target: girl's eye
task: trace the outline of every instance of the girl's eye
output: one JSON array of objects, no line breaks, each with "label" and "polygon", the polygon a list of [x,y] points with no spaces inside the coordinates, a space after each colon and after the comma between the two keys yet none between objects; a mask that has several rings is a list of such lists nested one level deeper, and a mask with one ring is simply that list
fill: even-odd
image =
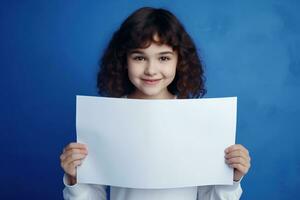
[{"label": "girl's eye", "polygon": [[145,60],[145,58],[141,56],[136,56],[132,58],[137,61],[141,61]]},{"label": "girl's eye", "polygon": [[170,60],[170,58],[165,56],[161,56],[163,57],[160,57],[160,60],[164,62]]}]

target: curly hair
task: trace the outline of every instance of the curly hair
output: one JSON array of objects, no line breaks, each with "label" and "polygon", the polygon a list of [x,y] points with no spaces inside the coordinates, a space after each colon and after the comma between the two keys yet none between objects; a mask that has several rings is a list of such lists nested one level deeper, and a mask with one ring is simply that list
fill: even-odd
[{"label": "curly hair", "polygon": [[[149,7],[144,7],[137,10],[133,13],[122,23],[120,27],[113,35],[99,62],[99,71],[97,77],[97,84],[99,96],[120,97],[131,93],[136,89],[130,81],[128,77],[127,64],[127,53],[131,50],[139,48],[148,48],[152,43],[165,44],[173,48],[173,50],[178,52],[178,60],[176,68],[176,74],[174,79],[168,87],[169,92],[177,96],[177,98],[198,98],[203,96],[206,92],[204,84],[205,80],[203,66],[197,53],[195,45],[193,41],[177,18],[169,11],[161,8],[158,9]],[[155,41],[154,35],[158,35],[159,41]]]}]

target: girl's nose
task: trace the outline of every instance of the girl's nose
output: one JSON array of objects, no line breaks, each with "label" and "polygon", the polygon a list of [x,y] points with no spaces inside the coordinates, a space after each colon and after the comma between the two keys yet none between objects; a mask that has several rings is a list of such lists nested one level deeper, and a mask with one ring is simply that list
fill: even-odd
[{"label": "girl's nose", "polygon": [[149,61],[146,66],[146,67],[144,71],[145,75],[152,76],[156,74],[157,72],[156,64],[157,66],[157,64],[153,62]]}]

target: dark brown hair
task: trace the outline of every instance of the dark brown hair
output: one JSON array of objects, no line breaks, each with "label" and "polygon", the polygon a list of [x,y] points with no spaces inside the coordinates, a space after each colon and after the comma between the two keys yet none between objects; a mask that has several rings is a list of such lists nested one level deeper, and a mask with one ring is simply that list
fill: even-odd
[{"label": "dark brown hair", "polygon": [[[177,98],[198,98],[203,96],[206,92],[204,85],[204,80],[205,80],[203,68],[198,55],[193,41],[177,18],[169,11],[164,9],[159,8],[159,9],[147,7],[144,7],[137,10],[133,13],[122,23],[120,27],[113,35],[99,63],[100,68],[98,73],[97,82],[98,91],[101,96],[118,97],[132,93],[135,88],[128,78],[127,65],[127,53],[131,50],[139,48],[146,48],[150,46],[152,42],[161,44],[165,44],[173,48],[173,50],[178,52],[178,60],[175,77],[171,84],[168,86],[168,90],[173,94],[177,95]],[[159,41],[154,41],[154,35],[158,35]]]}]

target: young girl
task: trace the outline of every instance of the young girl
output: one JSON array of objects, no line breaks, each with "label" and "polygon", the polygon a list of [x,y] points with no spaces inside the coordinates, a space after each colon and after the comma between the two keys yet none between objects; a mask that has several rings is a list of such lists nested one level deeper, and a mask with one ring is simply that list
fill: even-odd
[{"label": "young girl", "polygon": [[[197,54],[196,48],[192,40],[182,25],[172,13],[166,10],[146,7],[137,10],[124,21],[119,29],[114,34],[101,60],[97,86],[99,90],[99,94],[103,96],[128,98],[139,99],[163,99],[186,98],[196,98],[201,97],[205,94],[203,70],[201,63]],[[226,163],[234,169],[234,185],[218,185],[191,187],[168,189],[141,189],[114,187],[110,186],[110,199],[115,200],[197,200],[228,199],[233,200],[240,198],[242,191],[240,185],[241,178],[246,174],[250,166],[250,158],[247,149],[240,145],[232,145],[226,149],[224,154]],[[61,165],[65,173],[64,180],[65,187],[63,193],[65,199],[96,199],[103,200],[107,199],[106,190],[107,186],[90,184],[78,184],[76,180],[76,167],[80,165],[88,154],[87,148],[84,144],[76,143],[71,143],[65,147],[61,156]]]}]

